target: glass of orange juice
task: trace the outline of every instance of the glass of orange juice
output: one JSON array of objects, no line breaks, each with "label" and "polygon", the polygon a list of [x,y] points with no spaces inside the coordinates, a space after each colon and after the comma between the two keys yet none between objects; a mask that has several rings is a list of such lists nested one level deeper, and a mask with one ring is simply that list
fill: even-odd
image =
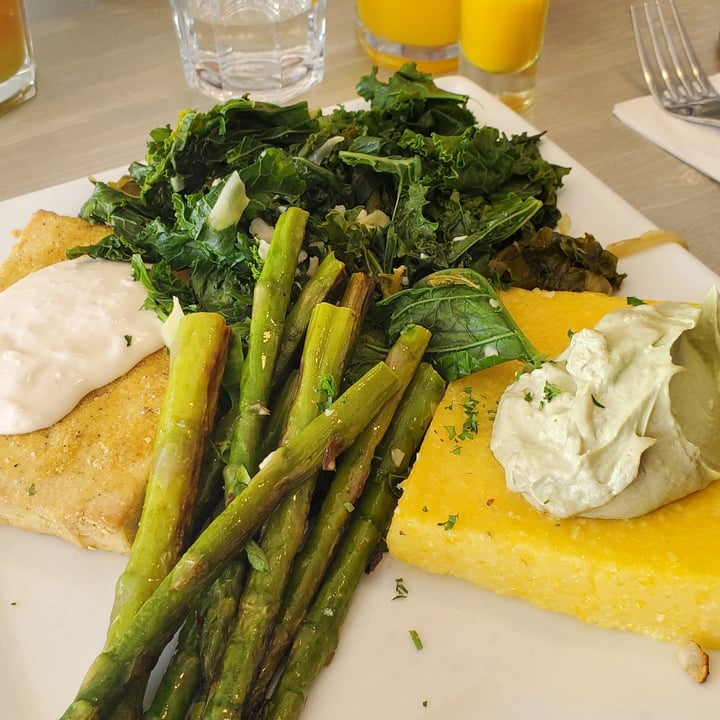
[{"label": "glass of orange juice", "polygon": [[0,114],[35,95],[35,68],[24,0],[0,0]]},{"label": "glass of orange juice", "polygon": [[409,61],[415,61],[420,71],[439,74],[456,70],[458,65],[458,45],[460,21],[460,0],[357,0],[356,10],[358,40],[375,64],[396,70]]},{"label": "glass of orange juice", "polygon": [[517,111],[523,111],[533,103],[535,95],[535,79],[544,36],[549,0],[461,0],[460,63],[461,72],[498,97]]}]

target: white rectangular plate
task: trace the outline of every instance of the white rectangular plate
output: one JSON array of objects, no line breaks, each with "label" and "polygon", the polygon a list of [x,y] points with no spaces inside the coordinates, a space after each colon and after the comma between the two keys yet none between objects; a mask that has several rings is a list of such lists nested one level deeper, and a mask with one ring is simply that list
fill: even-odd
[{"label": "white rectangular plate", "polygon": [[[605,720],[612,717],[652,720],[676,720],[683,717],[714,717],[720,700],[720,680],[712,676],[704,686],[696,686],[677,665],[674,647],[628,633],[601,630],[569,617],[538,610],[523,601],[496,596],[453,578],[431,575],[386,557],[377,569],[362,582],[344,628],[338,653],[317,681],[302,717],[325,720],[341,716],[346,720],[470,719],[497,720]],[[60,716],[75,694],[84,674],[103,643],[116,580],[123,567],[124,557],[78,549],[57,539],[1,527],[0,538],[0,717],[10,720],[47,720]],[[542,139],[542,150],[547,159],[573,168],[559,197],[560,208],[572,218],[571,234],[593,233],[602,244],[638,235],[654,226],[548,139]],[[622,261],[620,270],[628,273],[623,294],[656,299],[700,300],[719,277],[677,245],[664,245]],[[25,225],[33,211],[42,208],[74,215],[92,190],[89,181],[82,179],[0,202],[0,261],[11,251],[12,231]],[[538,131],[478,87],[459,76],[438,81],[447,89],[467,94],[479,120],[509,134]],[[396,578],[402,578],[410,594],[396,601]],[[418,632],[424,648],[417,651],[408,631]],[[116,178],[122,170],[112,170],[97,177]]]}]

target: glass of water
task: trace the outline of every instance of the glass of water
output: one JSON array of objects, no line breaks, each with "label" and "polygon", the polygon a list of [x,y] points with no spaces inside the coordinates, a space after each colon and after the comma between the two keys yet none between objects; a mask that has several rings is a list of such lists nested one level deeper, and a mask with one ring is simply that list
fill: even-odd
[{"label": "glass of water", "polygon": [[326,0],[170,0],[185,76],[190,86],[220,101],[245,95],[253,99],[283,104],[319,83],[323,77],[324,65]]}]

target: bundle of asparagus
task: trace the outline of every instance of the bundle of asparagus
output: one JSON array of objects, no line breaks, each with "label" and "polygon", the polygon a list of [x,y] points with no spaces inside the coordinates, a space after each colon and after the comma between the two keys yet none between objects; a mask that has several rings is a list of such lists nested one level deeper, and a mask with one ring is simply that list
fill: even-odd
[{"label": "bundle of asparagus", "polygon": [[[313,678],[331,658],[354,591],[380,545],[396,501],[396,482],[405,475],[445,387],[444,381],[423,359],[431,333],[415,324],[405,328],[385,358],[346,388],[345,372],[373,290],[373,280],[358,273],[345,282],[343,265],[329,255],[291,308],[289,297],[307,219],[307,212],[291,207],[280,218],[254,292],[249,340],[238,378],[236,362],[228,362],[228,331],[223,318],[210,312],[184,316],[171,350],[171,370],[140,527],[125,571],[117,583],[115,607],[105,643],[63,719],[290,718],[299,716]],[[150,675],[164,649],[175,642],[174,652],[156,690],[144,708]],[[215,417],[222,375],[225,387],[237,388],[237,395],[219,419]],[[342,283],[347,287],[338,300],[334,294]]]}]

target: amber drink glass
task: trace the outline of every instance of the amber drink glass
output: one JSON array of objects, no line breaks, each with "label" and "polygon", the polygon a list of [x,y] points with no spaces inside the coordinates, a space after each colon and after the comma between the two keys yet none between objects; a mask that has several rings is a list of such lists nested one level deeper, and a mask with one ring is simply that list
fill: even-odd
[{"label": "amber drink glass", "polygon": [[36,91],[35,80],[35,68],[32,45],[27,19],[26,7],[23,0],[0,0],[0,114],[35,96]]},{"label": "amber drink glass", "polygon": [[458,65],[458,49],[460,0],[357,0],[356,7],[357,35],[360,44],[375,64],[396,70],[409,61],[415,62],[419,70],[438,74],[455,71]]},{"label": "amber drink glass", "polygon": [[543,43],[549,0],[461,0],[460,71],[519,112],[531,106],[535,97],[535,85],[538,63]]}]

